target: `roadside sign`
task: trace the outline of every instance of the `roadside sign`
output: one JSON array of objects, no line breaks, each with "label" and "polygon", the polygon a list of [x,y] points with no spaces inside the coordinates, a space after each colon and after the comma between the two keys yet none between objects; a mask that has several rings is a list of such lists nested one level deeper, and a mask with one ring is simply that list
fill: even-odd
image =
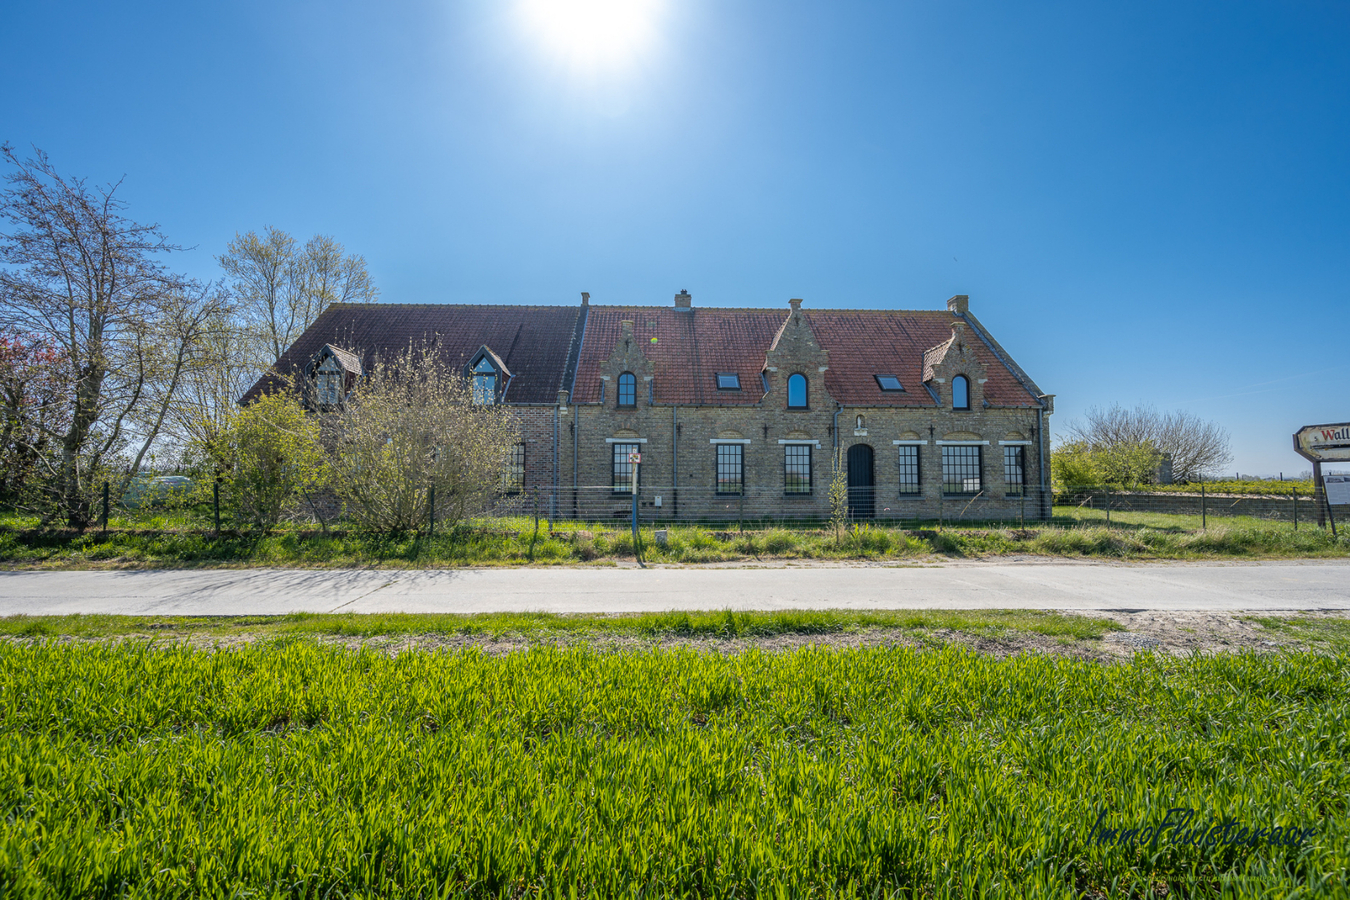
[{"label": "roadside sign", "polygon": [[633,452],[629,454],[628,459],[629,463],[636,464],[641,464],[641,452]]},{"label": "roadside sign", "polygon": [[1324,489],[1327,503],[1331,505],[1350,505],[1350,475],[1340,474],[1325,474],[1323,478]]},{"label": "roadside sign", "polygon": [[1306,426],[1293,435],[1294,450],[1305,458],[1313,462],[1350,461],[1350,422],[1337,424]]}]

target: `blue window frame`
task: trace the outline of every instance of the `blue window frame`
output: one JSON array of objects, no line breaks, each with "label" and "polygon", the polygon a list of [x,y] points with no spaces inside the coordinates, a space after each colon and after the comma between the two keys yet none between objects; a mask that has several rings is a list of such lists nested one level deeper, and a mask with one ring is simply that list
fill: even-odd
[{"label": "blue window frame", "polygon": [[952,385],[952,394],[953,400],[952,405],[954,409],[970,409],[969,386],[969,382],[965,375],[958,375],[953,378]]},{"label": "blue window frame", "polygon": [[788,377],[788,409],[803,409],[808,408],[809,400],[808,382],[806,377],[798,372]]},{"label": "blue window frame", "polygon": [[619,375],[618,386],[618,406],[623,407],[634,407],[636,403],[636,382],[635,375],[629,371]]},{"label": "blue window frame", "polygon": [[485,356],[473,368],[472,400],[476,405],[491,405],[495,403],[496,397],[496,370]]}]

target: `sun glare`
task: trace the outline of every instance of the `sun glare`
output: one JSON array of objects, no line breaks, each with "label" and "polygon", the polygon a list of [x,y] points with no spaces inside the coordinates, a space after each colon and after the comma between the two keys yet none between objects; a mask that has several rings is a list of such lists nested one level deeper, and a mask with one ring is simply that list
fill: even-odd
[{"label": "sun glare", "polygon": [[622,66],[638,57],[652,41],[659,0],[522,0],[522,11],[526,21],[548,47],[574,65],[590,68]]}]

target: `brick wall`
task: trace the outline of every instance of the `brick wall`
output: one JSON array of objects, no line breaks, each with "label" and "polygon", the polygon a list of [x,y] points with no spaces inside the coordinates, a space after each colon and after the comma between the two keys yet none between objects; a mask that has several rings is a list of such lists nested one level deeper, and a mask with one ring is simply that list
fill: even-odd
[{"label": "brick wall", "polygon": [[[640,498],[645,516],[664,518],[725,518],[740,515],[826,518],[835,445],[834,420],[838,409],[840,461],[846,470],[849,447],[862,442],[873,448],[875,512],[880,518],[952,518],[963,508],[981,518],[1041,517],[1038,411],[1025,408],[984,408],[980,385],[983,371],[954,348],[936,367],[946,406],[950,407],[950,376],[965,372],[971,380],[971,410],[889,407],[840,409],[825,387],[822,368],[828,366],[828,353],[817,346],[805,322],[794,328],[791,317],[767,357],[768,393],[754,406],[674,406],[649,403],[650,368],[637,341],[621,338],[602,371],[606,393],[603,403],[569,406],[561,417],[560,486],[583,488],[582,499],[562,497],[560,514],[622,515],[632,500],[625,494],[611,494],[613,510],[604,505],[605,488],[612,484],[612,448],[615,440],[639,443],[642,454]],[[973,506],[967,497],[942,497],[941,441],[980,441],[982,494]],[[743,440],[745,498],[716,496],[716,441]],[[812,449],[813,489],[809,495],[784,494],[784,457],[786,440],[819,442]],[[921,488],[919,495],[900,495],[898,440],[924,441],[919,445]],[[1004,477],[1002,441],[1023,442],[1026,497],[1008,495]],[[786,378],[797,371],[809,379],[809,409],[787,408]],[[634,406],[619,407],[617,385],[621,372],[633,372],[638,382]],[[761,392],[761,384],[742,384],[742,390]]]}]

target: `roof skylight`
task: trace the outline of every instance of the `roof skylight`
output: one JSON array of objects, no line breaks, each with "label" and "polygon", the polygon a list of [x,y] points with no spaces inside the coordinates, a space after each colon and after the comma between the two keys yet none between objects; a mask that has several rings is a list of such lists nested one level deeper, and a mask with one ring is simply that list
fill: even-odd
[{"label": "roof skylight", "polygon": [[894,375],[882,374],[873,375],[881,390],[885,392],[900,392],[904,390],[898,378]]},{"label": "roof skylight", "polygon": [[740,390],[740,385],[738,373],[719,373],[716,374],[717,389],[722,390]]}]

